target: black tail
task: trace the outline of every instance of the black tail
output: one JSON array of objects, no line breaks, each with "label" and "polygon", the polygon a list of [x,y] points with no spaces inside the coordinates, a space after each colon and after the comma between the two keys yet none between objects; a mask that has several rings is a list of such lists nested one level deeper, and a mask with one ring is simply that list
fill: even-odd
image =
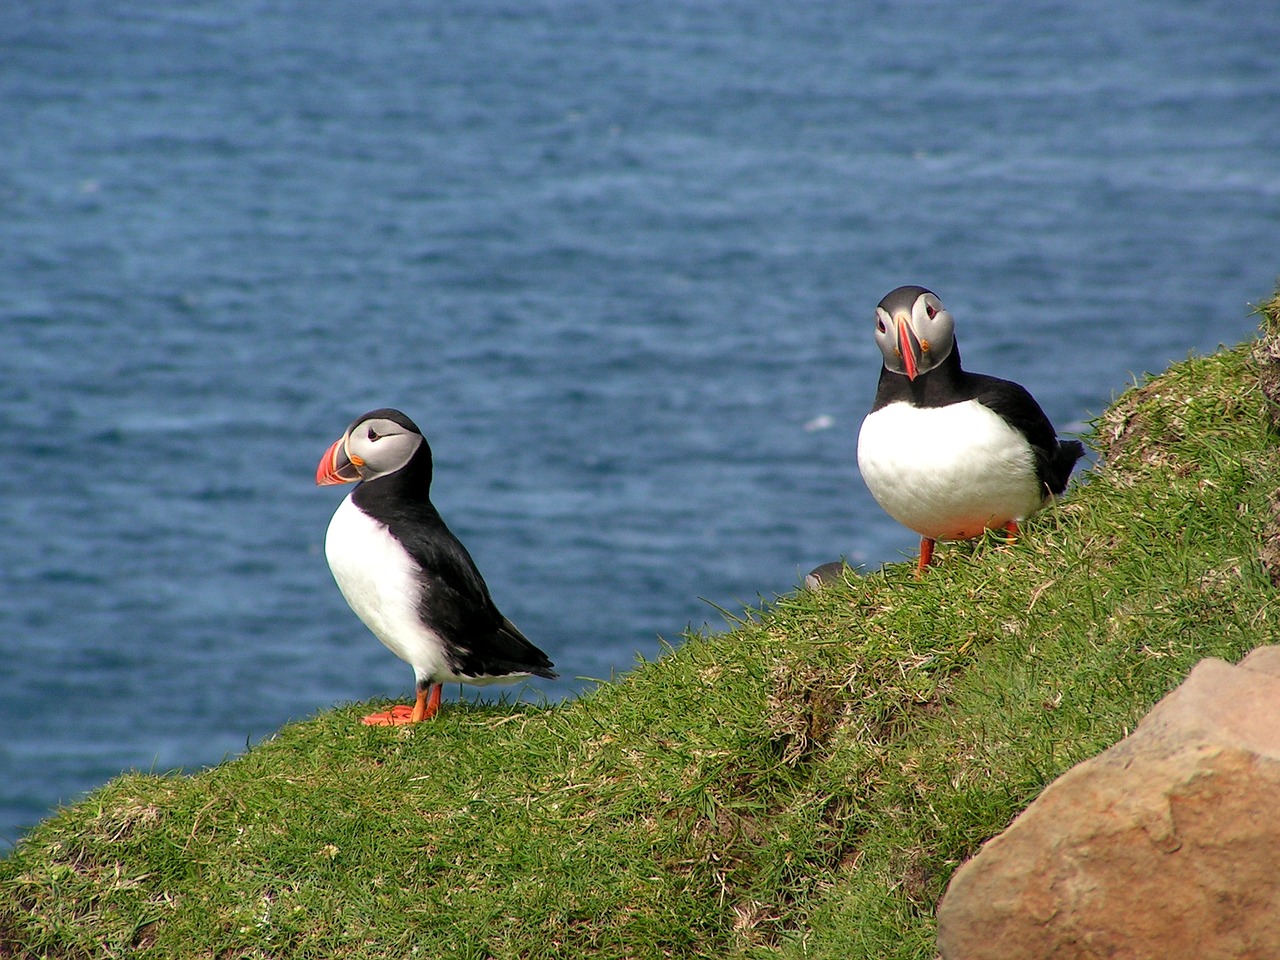
[{"label": "black tail", "polygon": [[513,667],[527,671],[534,675],[550,679],[557,679],[560,675],[550,668],[554,665],[544,652],[532,644],[515,625],[504,617],[502,627],[499,632],[505,642],[503,647]]},{"label": "black tail", "polygon": [[504,617],[498,629],[475,644],[476,649],[463,652],[460,657],[461,674],[469,676],[494,677],[528,674],[549,679],[557,679],[559,675],[551,669],[554,665],[544,652],[532,644],[517,627]]},{"label": "black tail", "polygon": [[1045,464],[1044,477],[1046,484],[1055,496],[1062,493],[1076,464],[1085,455],[1085,449],[1081,441],[1059,441],[1056,448],[1048,458]]}]

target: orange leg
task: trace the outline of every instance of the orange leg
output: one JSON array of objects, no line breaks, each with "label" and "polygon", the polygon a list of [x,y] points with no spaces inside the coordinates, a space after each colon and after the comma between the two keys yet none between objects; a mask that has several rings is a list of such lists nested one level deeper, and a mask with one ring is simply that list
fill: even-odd
[{"label": "orange leg", "polygon": [[414,723],[433,718],[436,714],[440,706],[442,690],[442,683],[430,684],[430,695],[427,699],[427,691],[425,687],[419,687],[410,722]]},{"label": "orange leg", "polygon": [[433,718],[439,709],[442,691],[442,684],[436,683],[419,686],[414,706],[398,705],[385,712],[368,715],[361,720],[365,725],[392,726],[416,723]]},{"label": "orange leg", "polygon": [[1016,542],[1019,532],[1019,526],[1017,520],[1010,520],[1003,526],[1007,534],[1006,543],[1011,544]]},{"label": "orange leg", "polygon": [[922,537],[920,544],[920,551],[916,574],[917,578],[922,577],[925,570],[932,562],[934,553],[935,540],[927,537]]}]

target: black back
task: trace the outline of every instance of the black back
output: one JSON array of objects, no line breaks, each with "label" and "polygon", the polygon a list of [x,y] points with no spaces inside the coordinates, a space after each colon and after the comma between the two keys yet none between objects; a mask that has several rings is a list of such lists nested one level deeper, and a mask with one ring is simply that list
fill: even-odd
[{"label": "black back", "polygon": [[383,523],[417,564],[422,590],[419,612],[420,619],[444,639],[454,672],[470,676],[499,676],[526,672],[550,679],[557,678],[552,662],[500,613],[468,551],[450,531],[429,498],[433,458],[425,440],[407,464],[394,473],[358,484],[352,495],[353,503],[368,515]]},{"label": "black back", "polygon": [[1053,426],[1038,403],[1026,389],[1017,383],[986,375],[969,373],[961,368],[958,342],[948,357],[938,366],[912,379],[882,367],[872,412],[895,402],[903,401],[917,407],[940,407],[973,399],[992,410],[1025,436],[1033,449],[1038,479],[1055,496],[1064,490],[1075,464],[1084,454],[1084,446],[1077,440],[1060,441]]}]

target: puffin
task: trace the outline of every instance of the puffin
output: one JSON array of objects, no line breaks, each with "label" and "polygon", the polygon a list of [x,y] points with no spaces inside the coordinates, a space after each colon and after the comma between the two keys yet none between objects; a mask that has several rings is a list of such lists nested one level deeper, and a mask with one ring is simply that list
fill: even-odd
[{"label": "puffin", "polygon": [[875,339],[884,359],[873,404],[860,429],[857,452],[858,469],[876,501],[891,517],[921,536],[917,577],[933,562],[935,542],[977,539],[988,530],[1004,530],[1011,541],[1017,536],[1019,524],[1062,494],[1074,467],[1085,451],[1080,441],[1059,439],[1051,422],[1031,394],[1018,383],[962,370],[952,317],[936,294],[922,286],[906,285],[889,292],[876,307]]},{"label": "puffin", "polygon": [[363,717],[363,724],[385,726],[417,723],[437,715],[444,682],[462,682],[479,685],[514,681],[531,676],[556,679],[553,663],[500,612],[469,553],[448,528],[429,498],[433,467],[431,449],[417,425],[401,411],[385,407],[358,416],[322,456],[316,470],[316,485],[357,484],[336,510],[326,530],[325,553],[333,577],[351,609],[386,647],[413,667],[416,681],[416,703]]}]

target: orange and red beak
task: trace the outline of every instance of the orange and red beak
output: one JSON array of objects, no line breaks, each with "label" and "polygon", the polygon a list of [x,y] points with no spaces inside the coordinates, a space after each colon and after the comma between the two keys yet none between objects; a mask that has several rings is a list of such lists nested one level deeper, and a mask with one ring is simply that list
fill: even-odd
[{"label": "orange and red beak", "polygon": [[898,349],[903,361],[906,374],[911,381],[916,378],[921,357],[921,343],[911,326],[909,317],[901,316],[896,320],[896,329],[898,337]]},{"label": "orange and red beak", "polygon": [[358,469],[362,462],[356,462],[346,453],[346,434],[329,447],[318,464],[316,474],[316,485],[335,485],[359,481],[361,477]]}]

